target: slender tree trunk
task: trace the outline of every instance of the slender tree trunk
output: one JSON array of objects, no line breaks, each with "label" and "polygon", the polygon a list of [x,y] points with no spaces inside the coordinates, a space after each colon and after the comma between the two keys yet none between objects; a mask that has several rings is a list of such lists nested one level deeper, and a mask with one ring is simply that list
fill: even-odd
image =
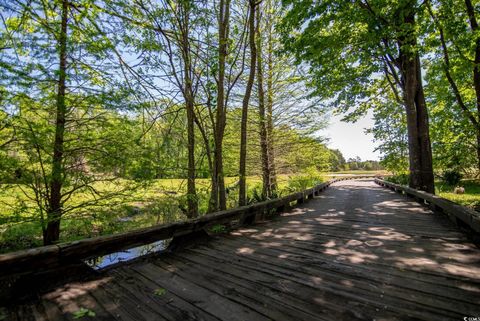
[{"label": "slender tree trunk", "polygon": [[225,69],[228,45],[230,9],[230,0],[220,0],[219,7],[219,31],[218,62],[218,86],[217,101],[216,122],[215,145],[215,159],[218,194],[218,204],[220,210],[226,210],[226,197],[224,177],[223,166],[223,140],[226,123],[225,94]]},{"label": "slender tree trunk", "polygon": [[409,153],[410,167],[410,186],[430,193],[434,193],[434,181],[432,161],[432,154],[429,133],[429,125],[428,114],[423,90],[420,59],[418,53],[411,53],[411,48],[417,48],[416,36],[414,35],[415,17],[414,9],[409,12],[404,17],[404,23],[411,31],[399,39],[400,54],[399,59],[400,68],[402,76],[403,90],[407,119]]},{"label": "slender tree trunk", "polygon": [[[210,142],[208,138],[207,133],[201,122],[194,113],[194,119],[197,126],[201,134],[204,143],[206,155],[207,155],[207,159],[209,170],[211,174],[211,181],[212,187],[210,196],[209,205],[207,210],[208,214],[217,210],[216,202],[217,198],[216,175],[215,167],[213,163],[212,154],[212,150],[210,144]],[[206,105],[210,105],[210,100],[208,100]]]},{"label": "slender tree trunk", "polygon": [[255,34],[255,22],[256,0],[249,0],[250,13],[249,14],[249,36],[250,58],[249,75],[242,104],[241,133],[240,154],[239,177],[239,206],[243,206],[246,205],[246,167],[247,145],[247,132],[248,110],[250,100],[255,76],[256,66],[256,59],[257,55],[256,51]]},{"label": "slender tree trunk", "polygon": [[258,101],[259,125],[260,140],[261,156],[262,178],[263,185],[262,192],[264,198],[270,198],[270,176],[269,169],[268,148],[267,144],[268,144],[266,120],[265,101],[265,96],[263,80],[263,66],[262,47],[260,30],[261,26],[261,17],[260,10],[257,10],[257,32],[256,39],[257,45],[257,79]]},{"label": "slender tree trunk", "polygon": [[477,171],[477,176],[480,175],[480,132],[477,132],[476,139],[477,137],[477,143],[476,147],[477,155],[477,167],[478,173]]},{"label": "slender tree trunk", "polygon": [[47,214],[47,227],[44,233],[44,244],[47,245],[55,243],[59,240],[60,232],[60,222],[62,214],[62,209],[61,194],[63,183],[64,170],[63,166],[64,144],[65,125],[67,108],[65,100],[66,92],[67,51],[67,32],[68,10],[68,0],[62,0],[62,13],[61,28],[59,36],[59,45],[60,49],[59,56],[59,71],[58,88],[56,102],[55,140],[54,140],[52,164],[52,175],[50,183],[50,190]]},{"label": "slender tree trunk", "polygon": [[218,191],[217,176],[216,165],[214,164],[211,169],[211,186],[210,199],[208,209],[208,213],[210,213],[214,212],[218,210]]},{"label": "slender tree trunk", "polygon": [[[476,127],[477,146],[477,175],[480,175],[480,129],[477,129]],[[477,98],[477,118],[480,122],[480,102],[478,101],[480,97],[478,95]]]},{"label": "slender tree trunk", "polygon": [[[267,80],[267,117],[266,121],[267,127],[267,145],[268,153],[269,169],[270,179],[269,177],[270,190],[272,194],[275,194],[277,189],[277,182],[274,149],[273,122],[273,99],[274,95],[273,82],[273,70],[274,66],[273,57],[273,37],[272,22],[267,17],[266,21],[267,25],[268,37],[268,44],[267,51],[268,49],[267,60],[268,69]],[[271,1],[268,2],[270,12]]]},{"label": "slender tree trunk", "polygon": [[198,216],[198,204],[196,192],[196,185],[195,181],[196,177],[195,160],[195,144],[194,121],[194,111],[193,96],[190,94],[188,99],[186,103],[187,113],[187,124],[188,146],[188,167],[187,190],[187,204],[188,202],[187,217],[189,218],[193,218]]},{"label": "slender tree trunk", "polygon": [[187,186],[187,218],[193,218],[198,216],[198,202],[196,192],[196,175],[195,152],[195,109],[194,111],[195,102],[192,78],[192,71],[191,52],[189,42],[189,15],[190,9],[188,3],[183,3],[183,30],[181,30],[182,38],[182,52],[184,64],[184,89],[183,87],[187,116],[188,163]]}]

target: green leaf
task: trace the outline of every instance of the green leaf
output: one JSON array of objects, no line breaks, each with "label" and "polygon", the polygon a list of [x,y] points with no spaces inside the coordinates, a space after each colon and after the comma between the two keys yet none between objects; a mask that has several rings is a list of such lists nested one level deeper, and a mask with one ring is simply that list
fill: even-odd
[{"label": "green leaf", "polygon": [[210,229],[210,231],[213,233],[219,234],[217,233],[222,233],[226,232],[226,228],[225,226],[220,224],[217,224],[213,226]]},{"label": "green leaf", "polygon": [[73,318],[75,319],[79,319],[85,317],[95,317],[96,315],[97,314],[93,311],[89,309],[83,308],[81,308],[81,309],[73,313]]},{"label": "green leaf", "polygon": [[161,296],[165,295],[167,291],[165,291],[167,290],[163,288],[159,288],[155,290],[154,293],[157,296]]}]

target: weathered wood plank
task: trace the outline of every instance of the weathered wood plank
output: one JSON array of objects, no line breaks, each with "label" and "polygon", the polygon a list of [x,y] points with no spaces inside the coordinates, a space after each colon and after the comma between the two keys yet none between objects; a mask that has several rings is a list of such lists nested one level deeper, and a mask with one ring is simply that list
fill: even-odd
[{"label": "weathered wood plank", "polygon": [[[396,320],[454,320],[480,313],[480,275],[478,266],[480,250],[474,246],[447,220],[435,215],[406,197],[381,188],[370,182],[340,182],[314,200],[267,223],[249,226],[214,238],[207,243],[194,245],[183,250],[142,259],[104,271],[97,279],[67,284],[45,294],[40,304],[53,305],[59,319],[65,317],[71,320],[71,311],[81,306],[89,306],[100,311],[99,317],[126,320],[357,320],[375,319]],[[16,316],[33,316],[36,320],[46,316],[47,312],[29,305],[13,307]],[[152,293],[158,288],[165,288],[167,293],[158,297]]]},{"label": "weathered wood plank", "polygon": [[[160,286],[175,294],[175,295],[192,304],[199,309],[207,312],[222,320],[266,320],[270,319],[266,315],[259,313],[247,306],[235,300],[231,300],[231,296],[226,293],[220,293],[213,291],[208,287],[199,286],[198,284],[187,279],[180,277],[177,273],[170,271],[168,267],[166,269],[152,264],[147,265],[142,265],[131,267],[136,271]],[[200,279],[203,275],[196,274]]]},{"label": "weathered wood plank", "polygon": [[206,215],[202,217],[182,222],[161,225],[118,234],[97,237],[55,245],[47,246],[0,255],[0,279],[12,275],[16,275],[42,268],[43,270],[54,269],[70,262],[111,253],[129,248],[199,231],[213,224],[227,223],[233,220],[237,220],[241,222],[248,222],[250,217],[254,218],[256,214],[268,210],[283,209],[293,201],[304,199],[318,191],[326,188],[334,182],[346,179],[343,178],[320,184],[305,191],[291,194],[280,198]]},{"label": "weathered wood plank", "polygon": [[[182,279],[186,280],[219,295],[224,297],[245,307],[250,311],[261,314],[273,320],[316,320],[315,316],[297,309],[288,308],[288,303],[272,299],[268,296],[262,295],[263,289],[257,288],[257,291],[253,291],[244,285],[233,284],[227,281],[219,275],[203,271],[200,273],[195,273],[186,266],[181,263],[181,261],[174,259],[175,265],[171,267],[171,261],[168,260],[165,262],[159,260],[153,263],[163,269],[170,269],[176,275]],[[320,320],[326,320],[321,317]]]},{"label": "weathered wood plank", "polygon": [[[111,272],[116,276],[117,285],[131,296],[135,297],[141,306],[141,309],[148,309],[155,313],[160,315],[167,320],[182,320],[186,319],[205,320],[220,320],[214,316],[196,307],[196,306],[184,300],[173,292],[166,289],[153,282],[149,279],[134,270],[126,268],[122,268]],[[166,290],[164,295],[156,295],[155,291],[161,288]]]}]

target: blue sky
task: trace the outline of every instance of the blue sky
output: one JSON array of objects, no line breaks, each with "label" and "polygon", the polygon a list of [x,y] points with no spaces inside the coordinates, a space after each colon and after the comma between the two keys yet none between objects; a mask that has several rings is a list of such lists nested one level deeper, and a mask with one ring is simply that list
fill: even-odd
[{"label": "blue sky", "polygon": [[373,142],[373,135],[365,133],[365,129],[373,126],[373,120],[371,114],[367,115],[355,123],[347,123],[341,121],[342,116],[331,116],[330,124],[326,129],[321,131],[320,134],[325,137],[329,138],[328,147],[340,150],[346,159],[358,156],[363,160],[379,160],[381,154],[373,151],[378,144]]}]

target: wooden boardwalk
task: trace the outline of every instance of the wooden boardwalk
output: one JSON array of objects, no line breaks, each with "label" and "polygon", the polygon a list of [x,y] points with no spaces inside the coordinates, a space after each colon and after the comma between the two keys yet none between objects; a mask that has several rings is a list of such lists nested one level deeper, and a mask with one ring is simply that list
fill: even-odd
[{"label": "wooden boardwalk", "polygon": [[95,312],[95,317],[86,317],[81,320],[373,320],[462,320],[466,317],[480,317],[480,250],[473,245],[448,220],[405,197],[366,180],[337,182],[318,197],[270,222],[241,229],[199,245],[170,254],[166,254],[124,265],[105,271],[94,277],[64,284],[46,293],[38,294],[37,299],[1,309],[7,320],[72,320],[75,311],[85,308]]}]

